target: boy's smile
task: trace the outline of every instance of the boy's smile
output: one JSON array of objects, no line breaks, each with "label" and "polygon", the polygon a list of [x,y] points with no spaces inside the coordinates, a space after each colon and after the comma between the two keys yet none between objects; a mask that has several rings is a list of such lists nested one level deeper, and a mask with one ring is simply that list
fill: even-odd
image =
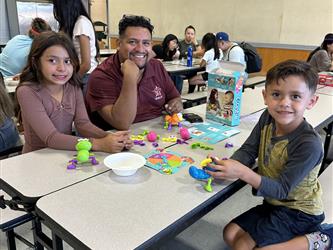
[{"label": "boy's smile", "polygon": [[276,136],[280,136],[285,135],[293,131],[301,124],[303,120],[303,116],[305,109],[311,109],[317,101],[318,97],[313,94],[309,89],[303,78],[299,76],[295,75],[291,75],[284,79],[279,79],[279,80],[267,85],[263,93],[265,103],[271,116],[274,118],[276,127]]}]

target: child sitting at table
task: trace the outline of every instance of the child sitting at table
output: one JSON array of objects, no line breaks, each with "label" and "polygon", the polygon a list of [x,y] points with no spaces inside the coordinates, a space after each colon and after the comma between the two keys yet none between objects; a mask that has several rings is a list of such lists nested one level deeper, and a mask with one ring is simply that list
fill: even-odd
[{"label": "child sitting at table", "polygon": [[[203,51],[204,49],[205,51],[203,58],[202,58],[200,63],[200,67],[206,67],[206,72],[202,74],[196,75],[189,79],[189,84],[192,85],[204,85],[205,83],[208,79],[208,73],[214,69],[218,68],[219,66],[219,62],[222,58],[222,53],[218,47],[215,35],[212,33],[208,33],[203,36],[201,47],[202,47]],[[191,88],[194,90],[192,86]]]},{"label": "child sitting at table", "polygon": [[18,132],[15,124],[12,118],[14,115],[14,106],[6,90],[3,77],[0,71],[0,153],[17,145],[20,143],[20,140]]},{"label": "child sitting at table", "polygon": [[72,43],[64,33],[47,32],[42,34],[33,41],[27,64],[20,77],[20,82],[16,92],[17,98],[20,106],[24,129],[25,143],[23,150],[24,153],[47,147],[57,149],[74,150],[79,137],[72,135],[72,124],[81,136],[89,138],[92,144],[92,150],[108,152],[118,152],[126,148],[130,148],[132,143],[129,137],[129,131],[121,131],[114,133],[109,133],[102,130],[92,124],[88,117],[80,85],[78,72],[80,67],[79,60]]},{"label": "child sitting at table", "polygon": [[[296,249],[297,245],[293,238],[319,230],[320,223],[324,220],[323,206],[321,198],[322,190],[318,180],[318,174],[320,169],[323,153],[321,138],[313,128],[303,117],[304,111],[313,107],[316,103],[318,98],[315,94],[318,81],[318,75],[309,64],[301,61],[289,60],[278,64],[268,71],[263,96],[268,109],[264,111],[252,132],[243,145],[232,155],[231,159],[225,160],[213,159],[214,164],[208,165],[217,172],[207,171],[213,178],[222,179],[233,179],[238,178],[251,185],[255,195],[264,197],[264,203],[249,210],[232,220],[224,229],[224,240],[232,249],[249,249],[271,247],[268,249]],[[250,167],[255,163],[257,158],[258,172],[253,171]]]}]

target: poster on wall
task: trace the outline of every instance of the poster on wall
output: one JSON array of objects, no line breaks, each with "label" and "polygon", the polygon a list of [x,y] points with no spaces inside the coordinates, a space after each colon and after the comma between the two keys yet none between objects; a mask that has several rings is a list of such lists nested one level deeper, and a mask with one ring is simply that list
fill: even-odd
[{"label": "poster on wall", "polygon": [[18,15],[19,31],[20,34],[27,34],[33,18],[38,17],[42,18],[49,23],[49,24],[54,31],[58,31],[58,24],[54,17],[53,12],[53,3],[49,3],[29,2],[17,1],[17,11]]}]

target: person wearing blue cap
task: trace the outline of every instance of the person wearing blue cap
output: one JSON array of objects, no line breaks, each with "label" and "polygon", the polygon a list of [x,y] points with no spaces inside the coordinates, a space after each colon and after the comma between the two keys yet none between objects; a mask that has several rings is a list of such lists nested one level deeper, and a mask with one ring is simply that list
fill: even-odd
[{"label": "person wearing blue cap", "polygon": [[229,36],[227,33],[223,32],[218,32],[216,35],[218,46],[223,52],[223,60],[226,61],[237,62],[242,64],[246,66],[245,55],[243,49],[236,43],[229,40]]},{"label": "person wearing blue cap", "polygon": [[324,38],[324,39],[320,47],[316,48],[309,56],[308,60],[307,61],[314,67],[317,72],[326,71],[333,71],[333,33],[328,33]]}]

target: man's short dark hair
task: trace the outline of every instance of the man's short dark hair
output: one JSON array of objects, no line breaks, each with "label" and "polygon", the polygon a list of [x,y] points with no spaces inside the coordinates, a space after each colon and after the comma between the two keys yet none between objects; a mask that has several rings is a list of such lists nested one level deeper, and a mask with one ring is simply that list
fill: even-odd
[{"label": "man's short dark hair", "polygon": [[152,34],[154,27],[151,23],[149,18],[143,16],[129,15],[123,15],[122,19],[119,22],[119,26],[118,24],[119,30],[119,35],[120,37],[124,34],[127,27],[140,27],[147,28],[149,31],[151,35],[153,35]]},{"label": "man's short dark hair", "polygon": [[266,87],[274,82],[276,82],[280,79],[284,80],[285,79],[290,76],[299,76],[303,78],[307,86],[312,93],[315,93],[319,80],[317,72],[311,67],[311,65],[303,61],[295,60],[288,60],[280,63],[279,63],[270,69],[267,73],[265,87]]},{"label": "man's short dark hair", "polygon": [[184,33],[186,33],[187,29],[193,29],[194,31],[195,32],[196,32],[195,28],[191,25],[190,25],[186,27]]}]

